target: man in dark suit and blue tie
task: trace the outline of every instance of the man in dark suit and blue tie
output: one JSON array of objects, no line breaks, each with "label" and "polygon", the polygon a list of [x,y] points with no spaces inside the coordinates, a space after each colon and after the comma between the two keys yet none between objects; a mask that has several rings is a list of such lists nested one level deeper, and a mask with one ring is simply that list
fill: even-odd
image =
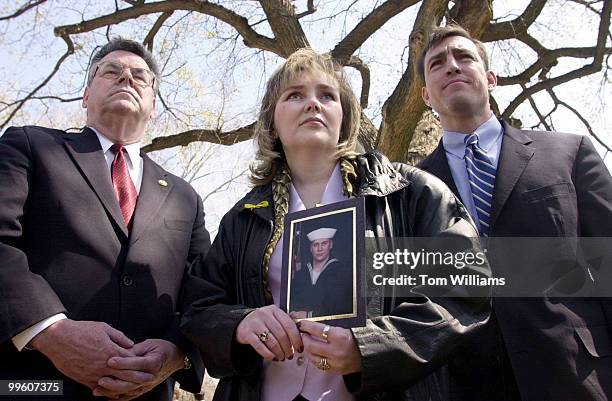
[{"label": "man in dark suit and blue tie", "polygon": [[139,43],[119,38],[103,46],[92,58],[82,105],[87,111],[87,127],[79,134],[35,126],[10,127],[0,139],[0,314],[0,380],[63,380],[63,395],[14,396],[22,400],[91,400],[97,396],[122,400],[130,399],[168,401],[172,399],[174,378],[192,392],[199,392],[204,369],[198,352],[180,333],[178,327],[181,299],[190,261],[205,254],[210,244],[201,199],[189,184],[165,171],[139,150],[139,144],[155,111],[155,99],[160,77],[157,65],[151,54]]},{"label": "man in dark suit and blue tie", "polygon": [[[444,135],[437,148],[419,166],[442,179],[464,203],[483,237],[612,237],[612,178],[588,138],[579,135],[519,130],[496,118],[490,109],[489,96],[496,86],[497,78],[489,68],[484,45],[457,25],[434,29],[417,65],[424,85],[422,99],[439,115]],[[478,338],[463,346],[450,366],[452,399],[476,401],[544,401],[604,401],[612,397],[612,303],[607,298],[550,298],[543,296],[527,298],[494,298],[492,318]],[[494,252],[490,256],[493,273],[515,268],[510,257],[505,259]],[[558,255],[543,249],[539,255],[553,262]],[[528,274],[518,278],[528,283],[531,278]]]}]

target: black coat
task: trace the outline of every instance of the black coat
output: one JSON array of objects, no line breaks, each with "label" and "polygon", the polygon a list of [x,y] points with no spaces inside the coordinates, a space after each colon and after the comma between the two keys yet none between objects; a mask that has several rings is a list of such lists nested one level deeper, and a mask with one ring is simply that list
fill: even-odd
[{"label": "black coat", "polygon": [[[191,356],[197,370],[182,371],[175,376],[191,391],[199,391],[203,370],[198,353],[180,333],[178,326],[179,301],[186,262],[206,253],[210,243],[205,226],[201,199],[185,181],[166,172],[143,153],[143,178],[129,236],[112,187],[108,166],[95,133],[89,128],[78,134],[38,127],[8,128],[0,141],[0,379],[55,379],[64,381],[64,400],[92,400],[91,390],[63,376],[44,355],[37,351],[17,351],[10,338],[45,318],[63,312],[71,319],[106,322],[124,333],[136,343],[148,338],[164,338],[174,342]],[[168,389],[161,385],[142,399],[168,400]],[[40,396],[33,399],[53,399]]]},{"label": "black coat", "polygon": [[[556,401],[583,401],[612,399],[612,303],[609,298],[528,298],[494,298],[493,305],[496,319],[469,344],[451,365],[451,373],[463,381],[464,389],[457,393],[456,400],[485,401],[493,400]],[[504,122],[504,134],[494,189],[490,237],[607,237],[608,261],[612,260],[609,239],[612,235],[612,177],[587,137],[560,133],[517,130]],[[441,142],[434,152],[421,163],[420,167],[440,177],[459,196],[448,165],[444,149]],[[516,256],[489,252],[490,261],[494,273],[518,267],[507,263],[518,260]],[[562,258],[568,249],[541,249],[537,255],[543,260],[554,261]],[[600,279],[611,274],[608,266],[602,266]],[[524,281],[529,282],[532,272],[527,272]],[[521,398],[513,391],[517,384]],[[598,279],[594,268],[591,273]],[[516,381],[513,385],[512,370]]]},{"label": "black coat", "polygon": [[[237,326],[243,317],[255,308],[266,305],[263,283],[262,263],[264,251],[272,233],[273,217],[271,185],[254,188],[223,217],[218,234],[199,273],[207,284],[200,298],[184,316],[182,327],[186,335],[200,345],[205,364],[212,376],[220,378],[214,400],[255,401],[260,399],[262,360],[250,347],[237,344],[233,337]],[[381,290],[378,295],[367,299],[367,326],[352,329],[362,360],[362,372],[344,377],[348,389],[363,399],[404,399],[406,389],[437,369],[451,354],[455,346],[486,321],[489,315],[488,288],[482,293],[485,297],[476,299],[460,298],[435,299],[416,295],[411,299],[395,297]],[[359,196],[365,197],[366,236],[389,239],[405,236],[451,236],[471,243],[476,234],[474,226],[462,205],[441,181],[413,167],[405,165],[392,165],[382,154],[370,153],[358,157]],[[266,200],[270,206],[252,209],[244,207],[246,203],[257,205]]]}]

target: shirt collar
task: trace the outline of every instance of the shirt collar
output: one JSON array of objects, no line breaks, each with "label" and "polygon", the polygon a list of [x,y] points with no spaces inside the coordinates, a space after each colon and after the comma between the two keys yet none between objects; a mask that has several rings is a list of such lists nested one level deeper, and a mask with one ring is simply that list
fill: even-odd
[{"label": "shirt collar", "polygon": [[[324,205],[341,201],[347,199],[343,192],[344,186],[339,165],[337,163],[329,179],[325,189],[320,203]],[[291,189],[289,209],[290,213],[301,210],[305,210],[306,208],[298,194],[293,184],[291,184]]]},{"label": "shirt collar", "polygon": [[[130,144],[128,145],[124,145],[124,149],[125,149],[128,155],[128,162],[131,163],[137,160],[140,156],[140,145],[137,141],[137,143]],[[101,133],[92,127],[88,127],[94,131],[97,136],[104,154],[108,151],[114,143],[109,139]]]},{"label": "shirt collar", "polygon": [[[485,122],[474,131],[478,136],[478,146],[486,152],[484,153],[490,153],[493,149],[497,140],[502,133],[502,126],[499,120],[493,114],[490,119]],[[443,144],[445,151],[446,151],[460,158],[463,158],[465,153],[465,144],[464,140],[466,133],[443,130]]]}]

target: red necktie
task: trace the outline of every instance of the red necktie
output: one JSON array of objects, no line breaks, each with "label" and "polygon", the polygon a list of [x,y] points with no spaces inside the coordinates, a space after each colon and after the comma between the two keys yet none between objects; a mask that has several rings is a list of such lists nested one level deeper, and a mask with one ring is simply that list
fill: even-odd
[{"label": "red necktie", "polygon": [[131,228],[132,217],[136,205],[137,197],[136,189],[129,174],[127,164],[124,155],[124,147],[120,144],[114,144],[111,149],[115,156],[111,166],[111,172],[112,184],[121,209],[122,215],[128,229]]}]

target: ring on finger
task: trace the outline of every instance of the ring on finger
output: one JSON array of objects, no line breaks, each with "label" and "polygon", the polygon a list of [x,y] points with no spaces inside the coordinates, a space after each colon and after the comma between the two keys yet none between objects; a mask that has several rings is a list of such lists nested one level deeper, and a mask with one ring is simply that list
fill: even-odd
[{"label": "ring on finger", "polygon": [[317,362],[315,364],[316,367],[321,370],[326,371],[330,369],[331,367],[326,357],[321,357],[321,359]]},{"label": "ring on finger", "polygon": [[260,333],[258,336],[260,340],[262,343],[266,343],[269,339],[270,337],[270,333],[267,331]]},{"label": "ring on finger", "polygon": [[329,333],[331,329],[332,328],[328,325],[325,325],[322,332],[321,336],[326,342],[328,341]]}]

